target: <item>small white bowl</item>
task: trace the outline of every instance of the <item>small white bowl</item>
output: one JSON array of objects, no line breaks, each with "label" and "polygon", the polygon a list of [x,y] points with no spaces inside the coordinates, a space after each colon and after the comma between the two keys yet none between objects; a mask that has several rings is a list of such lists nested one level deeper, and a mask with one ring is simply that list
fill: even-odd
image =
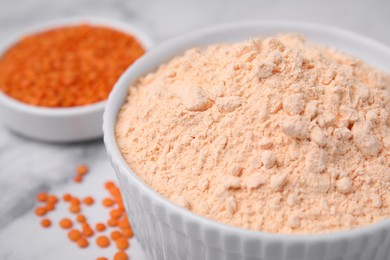
[{"label": "small white bowl", "polygon": [[[30,105],[19,101],[8,96],[0,90],[0,119],[3,124],[10,129],[24,136],[34,139],[52,142],[74,142],[88,140],[98,138],[103,135],[102,126],[102,118],[106,101],[99,102],[89,105],[66,108],[48,108]],[[143,32],[139,29],[123,22],[115,21],[108,19],[89,17],[76,17],[42,23],[16,34],[7,41],[2,43],[0,47],[0,57],[12,46],[25,36],[61,27],[84,24],[96,25],[114,29],[134,36],[146,50],[150,49],[153,44],[151,39]]]},{"label": "small white bowl", "polygon": [[177,37],[157,47],[140,59],[138,63],[127,70],[116,84],[110,95],[104,116],[103,130],[105,144],[111,161],[117,175],[128,215],[137,238],[142,243],[149,260],[313,260],[390,260],[390,219],[385,220],[365,227],[347,231],[317,235],[288,235],[251,231],[227,225],[202,217],[176,205],[160,195],[146,184],[132,171],[123,158],[117,146],[114,132],[117,115],[126,98],[129,86],[139,77],[153,71],[160,65],[189,48],[203,46],[219,42],[241,41],[253,37],[289,32],[297,32],[305,34],[311,40],[335,47],[362,59],[371,64],[390,72],[390,49],[377,42],[350,32],[325,26],[293,22],[268,22],[252,22],[221,26],[191,33]]}]

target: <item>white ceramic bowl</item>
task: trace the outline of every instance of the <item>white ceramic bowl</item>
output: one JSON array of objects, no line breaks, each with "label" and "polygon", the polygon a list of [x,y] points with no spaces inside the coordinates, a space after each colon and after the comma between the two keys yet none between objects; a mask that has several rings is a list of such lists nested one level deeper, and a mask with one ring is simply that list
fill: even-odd
[{"label": "white ceramic bowl", "polygon": [[104,116],[104,139],[108,153],[118,178],[128,214],[136,236],[144,247],[149,260],[200,260],[204,259],[211,260],[390,260],[390,219],[355,230],[319,235],[288,235],[264,233],[241,229],[216,222],[197,215],[172,203],[147,186],[129,167],[122,157],[115,140],[114,129],[117,114],[125,99],[130,85],[139,77],[155,70],[158,66],[187,49],[196,46],[203,46],[218,42],[227,42],[238,41],[257,36],[264,36],[286,32],[299,32],[304,34],[311,40],[338,48],[363,59],[367,62],[390,72],[390,51],[386,46],[361,36],[342,30],[323,26],[291,22],[251,22],[221,26],[192,33],[177,37],[156,48],[143,57],[136,65],[128,69],[117,83],[110,95]]},{"label": "white ceramic bowl", "polygon": [[[104,101],[89,105],[67,108],[48,108],[29,105],[18,101],[4,94],[0,91],[0,120],[5,126],[14,131],[27,137],[40,140],[54,142],[73,142],[94,139],[102,136],[102,118],[106,101]],[[99,18],[87,17],[77,17],[47,22],[40,24],[16,34],[7,41],[2,43],[0,47],[0,57],[14,44],[25,36],[55,28],[72,25],[86,24],[103,26],[121,31],[135,36],[146,50],[152,46],[152,40],[144,33],[140,30],[132,26],[122,22]]]}]

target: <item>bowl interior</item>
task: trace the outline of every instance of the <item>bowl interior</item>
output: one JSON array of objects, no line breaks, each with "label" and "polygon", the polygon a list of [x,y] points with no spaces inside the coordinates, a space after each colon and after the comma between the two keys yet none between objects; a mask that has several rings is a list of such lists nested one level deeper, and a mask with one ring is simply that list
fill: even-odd
[{"label": "bowl interior", "polygon": [[273,238],[312,240],[337,237],[348,237],[362,234],[368,230],[379,229],[390,224],[390,220],[383,221],[369,226],[349,231],[320,235],[294,235],[272,234],[241,229],[210,220],[197,215],[172,203],[147,186],[130,168],[122,157],[116,143],[114,129],[117,115],[127,95],[129,86],[139,77],[156,70],[157,67],[192,47],[200,47],[221,42],[233,42],[245,40],[254,37],[263,37],[277,34],[294,32],[304,34],[308,40],[334,47],[350,55],[363,59],[367,63],[386,71],[390,72],[390,50],[386,46],[365,37],[346,31],[325,26],[293,22],[281,22],[269,21],[267,22],[246,22],[237,24],[225,25],[203,30],[177,37],[155,48],[140,59],[138,63],[127,70],[118,81],[110,95],[105,111],[103,128],[106,147],[115,164],[125,170],[130,181],[135,184],[154,199],[162,203],[171,210],[178,212],[191,220],[209,224],[230,232],[239,232],[250,237],[267,236]]}]

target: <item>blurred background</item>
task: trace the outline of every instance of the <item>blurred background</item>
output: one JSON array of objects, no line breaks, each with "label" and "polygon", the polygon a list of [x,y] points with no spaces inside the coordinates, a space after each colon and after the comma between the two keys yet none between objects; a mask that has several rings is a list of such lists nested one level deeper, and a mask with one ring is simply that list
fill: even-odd
[{"label": "blurred background", "polygon": [[0,38],[18,29],[37,22],[62,17],[85,15],[101,16],[123,20],[136,24],[146,30],[158,42],[176,34],[194,29],[211,25],[242,20],[277,19],[307,21],[331,25],[351,30],[368,36],[390,45],[390,33],[388,29],[390,24],[390,1],[385,0],[262,0],[0,0]]}]

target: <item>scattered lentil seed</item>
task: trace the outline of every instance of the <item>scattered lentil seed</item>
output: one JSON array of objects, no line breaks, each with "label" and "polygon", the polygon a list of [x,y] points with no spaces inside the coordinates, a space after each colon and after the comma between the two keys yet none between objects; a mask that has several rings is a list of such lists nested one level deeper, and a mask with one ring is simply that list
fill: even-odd
[{"label": "scattered lentil seed", "polygon": [[122,237],[123,237],[123,235],[120,231],[116,230],[112,232],[111,232],[110,236],[112,240],[116,241],[118,239]]},{"label": "scattered lentil seed", "polygon": [[122,217],[122,213],[123,213],[122,211],[118,209],[113,209],[115,210],[111,210],[110,213],[111,218],[118,219]]},{"label": "scattered lentil seed", "polygon": [[48,204],[49,203],[54,204],[58,203],[58,198],[54,195],[49,195],[47,199]]},{"label": "scattered lentil seed", "polygon": [[94,199],[93,198],[89,196],[90,197],[87,197],[83,200],[84,204],[88,205],[92,205],[94,203]]},{"label": "scattered lentil seed", "polygon": [[41,222],[41,226],[45,228],[46,228],[50,227],[52,223],[51,222],[49,219],[42,219]]},{"label": "scattered lentil seed", "polygon": [[127,249],[129,246],[129,244],[126,238],[125,237],[122,237],[118,238],[116,241],[115,239],[116,246],[118,249],[123,250]]},{"label": "scattered lentil seed", "polygon": [[107,236],[99,236],[98,238],[97,236],[96,243],[99,247],[104,248],[108,247],[110,245],[110,241]]},{"label": "scattered lentil seed", "polygon": [[89,169],[87,165],[79,165],[76,169],[76,174],[79,175],[84,175],[88,173]]},{"label": "scattered lentil seed", "polygon": [[70,200],[71,204],[76,205],[80,205],[80,200],[77,198],[74,197]]},{"label": "scattered lentil seed", "polygon": [[118,226],[118,221],[115,219],[109,219],[107,223],[109,225],[107,226],[114,227]]},{"label": "scattered lentil seed", "polygon": [[83,180],[82,176],[78,175],[79,176],[76,176],[73,178],[74,182],[78,183],[82,182],[82,178]]},{"label": "scattered lentil seed", "polygon": [[82,230],[83,234],[87,237],[90,237],[94,235],[94,231],[91,228],[87,223],[84,223],[83,226]]},{"label": "scattered lentil seed", "polygon": [[67,193],[63,195],[63,199],[65,202],[69,202],[72,198],[72,196],[68,193]]},{"label": "scattered lentil seed", "polygon": [[59,225],[60,223],[60,227],[64,229],[68,229],[72,227],[73,226],[73,222],[68,218],[63,218],[62,220],[61,218]]},{"label": "scattered lentil seed", "polygon": [[82,235],[80,231],[75,229],[73,229],[68,232],[68,236],[69,240],[74,241],[78,241],[81,237]]},{"label": "scattered lentil seed", "polygon": [[115,201],[113,199],[109,198],[105,198],[102,203],[103,203],[103,206],[108,207],[110,207],[114,205],[115,203]]},{"label": "scattered lentil seed", "polygon": [[132,238],[134,236],[133,232],[131,228],[127,228],[122,230],[124,235],[128,238]]},{"label": "scattered lentil seed", "polygon": [[69,211],[72,213],[76,214],[80,212],[81,210],[79,206],[80,205],[72,205],[69,207]]},{"label": "scattered lentil seed", "polygon": [[111,181],[107,181],[105,184],[105,188],[109,190],[116,187],[116,185]]},{"label": "scattered lentil seed", "polygon": [[55,209],[55,205],[54,204],[50,204],[50,203],[45,206],[46,211],[53,211]]},{"label": "scattered lentil seed", "polygon": [[78,246],[82,248],[85,248],[89,246],[89,244],[88,240],[82,237],[78,239],[77,242]]},{"label": "scattered lentil seed", "polygon": [[40,202],[44,202],[46,201],[48,196],[47,195],[45,192],[43,192],[39,193],[36,197],[37,201]]},{"label": "scattered lentil seed", "polygon": [[38,216],[42,216],[46,215],[47,211],[45,208],[41,207],[37,207],[35,210],[35,214]]},{"label": "scattered lentil seed", "polygon": [[114,256],[114,260],[128,260],[128,256],[124,251],[121,251],[117,252]]},{"label": "scattered lentil seed", "polygon": [[105,231],[106,230],[106,226],[102,223],[97,223],[95,229],[100,232]]},{"label": "scattered lentil seed", "polygon": [[76,217],[77,222],[81,223],[85,223],[87,220],[85,216],[81,214]]},{"label": "scattered lentil seed", "polygon": [[118,227],[122,229],[122,230],[125,229],[130,228],[130,225],[126,218],[123,219],[118,222]]}]

